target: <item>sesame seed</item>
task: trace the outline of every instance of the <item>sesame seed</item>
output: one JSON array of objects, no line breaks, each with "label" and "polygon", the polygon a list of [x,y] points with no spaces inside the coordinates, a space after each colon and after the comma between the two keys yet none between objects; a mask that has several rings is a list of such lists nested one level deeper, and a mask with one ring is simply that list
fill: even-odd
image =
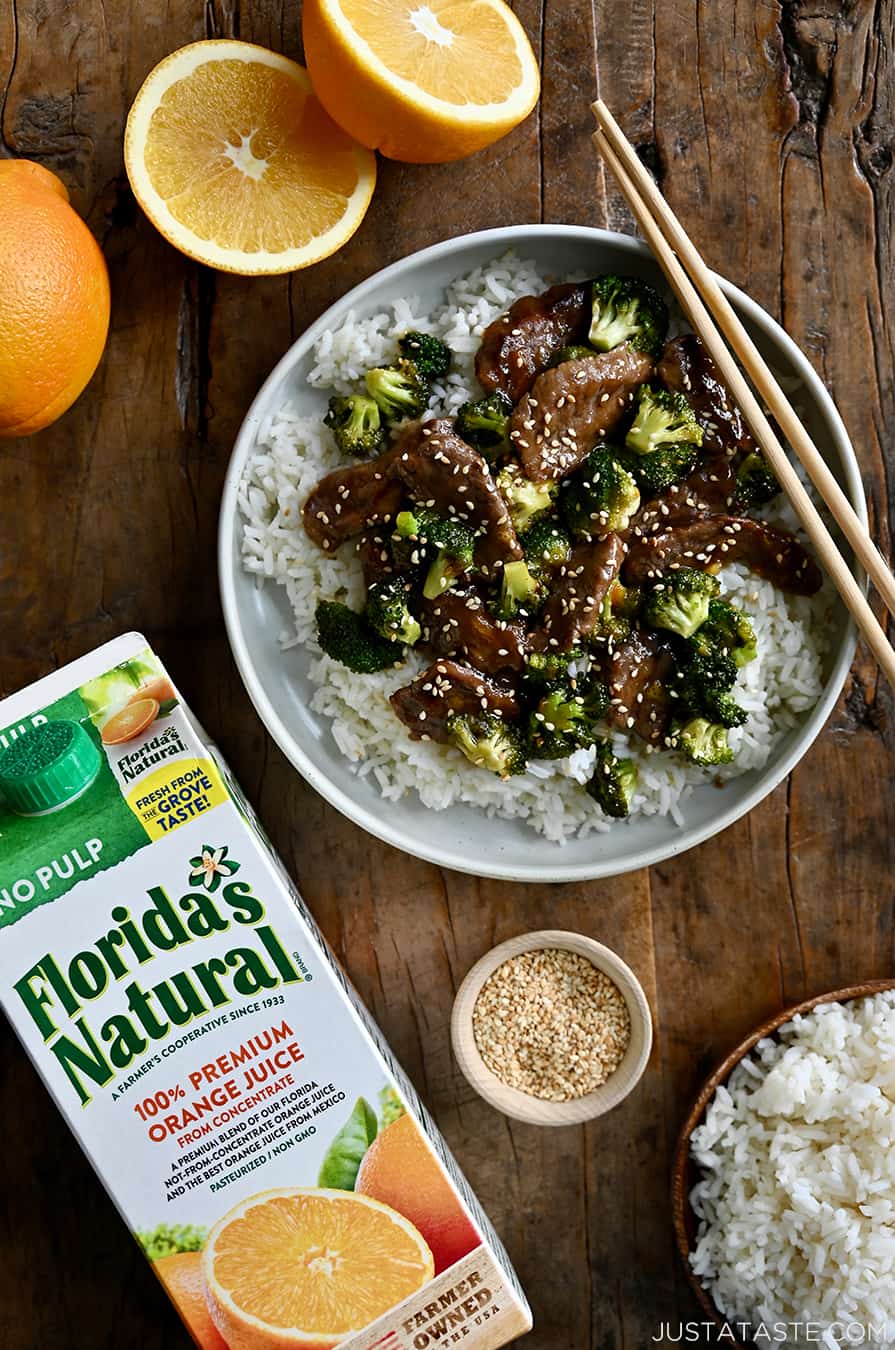
[{"label": "sesame seed", "polygon": [[630,1019],[625,1001],[617,986],[582,955],[555,947],[521,953],[499,966],[484,984],[473,1008],[473,1030],[477,1046],[487,1066],[505,1083],[541,1100],[568,1101],[584,1096],[604,1083],[621,1063],[631,1037]]}]

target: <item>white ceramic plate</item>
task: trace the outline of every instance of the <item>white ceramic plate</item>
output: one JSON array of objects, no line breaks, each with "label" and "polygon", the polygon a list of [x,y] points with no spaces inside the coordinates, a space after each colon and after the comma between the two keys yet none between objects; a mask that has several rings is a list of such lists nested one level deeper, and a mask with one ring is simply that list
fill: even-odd
[{"label": "white ceramic plate", "polygon": [[[793,768],[821,730],[839,695],[854,654],[855,634],[843,608],[838,609],[822,698],[800,726],[782,740],[764,768],[728,782],[722,790],[710,785],[697,789],[684,805],[686,825],[677,827],[668,817],[638,817],[609,831],[557,845],[530,830],[521,820],[490,819],[479,809],[463,806],[431,811],[412,792],[399,802],[383,802],[370,779],[359,779],[337,749],[325,719],[309,710],[313,687],[307,678],[308,654],[298,647],[281,654],[276,636],[291,623],[285,590],[273,582],[261,586],[241,567],[238,486],[261,425],[288,400],[300,413],[323,411],[325,398],[307,385],[314,343],[325,329],[338,327],[349,309],[362,316],[382,309],[400,296],[415,295],[434,307],[448,282],[512,248],[553,276],[619,271],[638,272],[662,284],[658,269],[646,247],[630,237],[581,227],[534,224],[490,230],[443,242],[387,267],[348,293],[316,321],[286,353],[257,395],[237,438],[224,488],[219,531],[219,563],[224,615],[237,666],[256,709],[278,745],[313,787],[359,826],[401,849],[439,865],[479,875],[519,881],[573,881],[613,875],[655,863],[693,847],[727,827],[763,799]],[[763,353],[779,372],[801,379],[809,429],[864,521],[866,510],[857,463],[843,424],[820,379],[788,335],[743,292],[724,281],[723,287]]]}]

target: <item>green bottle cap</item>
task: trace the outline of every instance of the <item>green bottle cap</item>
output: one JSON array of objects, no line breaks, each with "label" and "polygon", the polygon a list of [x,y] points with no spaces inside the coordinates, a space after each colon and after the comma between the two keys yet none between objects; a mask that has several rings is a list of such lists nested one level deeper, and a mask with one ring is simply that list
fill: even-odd
[{"label": "green bottle cap", "polygon": [[59,810],[80,797],[94,782],[101,768],[102,756],[87,731],[76,721],[57,720],[43,723],[21,735],[0,754],[0,796],[11,811],[20,816],[39,816]]}]

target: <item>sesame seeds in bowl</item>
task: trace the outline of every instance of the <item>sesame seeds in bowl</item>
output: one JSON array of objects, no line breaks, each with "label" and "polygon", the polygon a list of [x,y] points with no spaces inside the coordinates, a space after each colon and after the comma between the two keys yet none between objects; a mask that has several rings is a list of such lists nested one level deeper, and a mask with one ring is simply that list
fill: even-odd
[{"label": "sesame seeds in bowl", "polygon": [[608,948],[583,935],[556,930],[545,930],[518,936],[489,951],[470,971],[456,996],[451,1027],[453,1046],[460,1068],[473,1088],[491,1105],[512,1118],[540,1125],[574,1124],[599,1116],[620,1103],[635,1087],[647,1064],[652,1041],[651,1015],[644,992],[632,970]]}]

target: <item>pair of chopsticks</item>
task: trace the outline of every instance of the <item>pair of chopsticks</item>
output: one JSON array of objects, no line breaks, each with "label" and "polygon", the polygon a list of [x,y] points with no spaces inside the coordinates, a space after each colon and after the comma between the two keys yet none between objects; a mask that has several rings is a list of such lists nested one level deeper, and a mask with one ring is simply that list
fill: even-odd
[{"label": "pair of chopsticks", "polygon": [[663,197],[605,104],[600,99],[592,107],[599,128],[593,139],[614,175],[644,237],[661,266],[685,314],[711,356],[814,547],[819,560],[833,582],[889,681],[895,686],[895,653],[863,592],[831,536],[735,359],[734,354],[780,427],[889,610],[895,615],[895,580],[887,564],[722,291],[715,278]]}]

